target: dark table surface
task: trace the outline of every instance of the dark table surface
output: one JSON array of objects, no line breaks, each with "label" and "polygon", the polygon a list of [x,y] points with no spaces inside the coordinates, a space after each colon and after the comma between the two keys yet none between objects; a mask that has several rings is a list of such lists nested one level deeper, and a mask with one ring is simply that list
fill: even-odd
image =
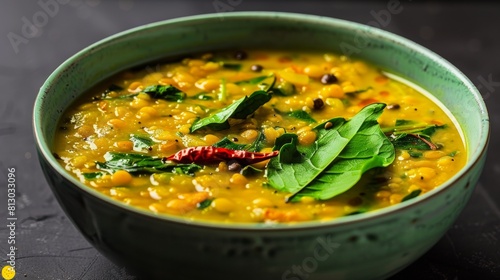
[{"label": "dark table surface", "polygon": [[[58,0],[58,10],[44,17],[42,8],[37,2],[48,2],[56,0],[31,1],[3,0],[0,5],[0,235],[0,266],[4,267],[8,252],[7,238],[9,233],[5,225],[7,214],[7,168],[16,167],[17,185],[16,271],[16,279],[137,279],[123,268],[114,265],[94,249],[75,228],[62,211],[44,179],[37,160],[31,126],[32,106],[39,88],[51,72],[67,58],[88,45],[117,32],[148,23],[188,15],[221,12],[213,5],[215,1],[151,1],[127,0],[115,1],[93,0]],[[401,0],[403,11],[384,20],[382,28],[410,39],[436,52],[463,71],[480,90],[489,110],[492,128],[490,149],[484,172],[467,207],[442,239],[427,254],[391,279],[500,279],[500,189],[499,185],[500,163],[498,142],[500,137],[498,122],[500,118],[500,4],[456,2],[452,5],[436,2]],[[299,12],[334,17],[364,23],[376,20],[376,15],[386,8],[389,1],[364,2],[332,1],[279,1],[219,0],[234,6],[225,6],[235,11],[257,10]],[[40,24],[37,33],[22,29],[26,20]]]}]

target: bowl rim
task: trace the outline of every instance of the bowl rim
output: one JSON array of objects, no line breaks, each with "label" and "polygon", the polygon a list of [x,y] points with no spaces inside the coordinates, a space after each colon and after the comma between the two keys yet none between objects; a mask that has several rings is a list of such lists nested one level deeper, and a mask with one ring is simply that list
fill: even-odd
[{"label": "bowl rim", "polygon": [[[425,202],[429,198],[436,196],[445,191],[462,178],[476,165],[486,152],[490,136],[490,128],[488,112],[481,94],[469,79],[451,63],[432,51],[402,36],[371,26],[351,21],[335,18],[302,13],[251,11],[244,12],[213,13],[182,17],[150,23],[122,31],[98,41],[84,48],[66,60],[53,71],[41,87],[37,95],[33,109],[33,130],[37,149],[45,161],[62,176],[78,189],[102,202],[107,203],[131,214],[161,221],[201,228],[246,231],[262,231],[313,230],[321,228],[338,227],[378,219],[410,208]],[[481,136],[479,145],[480,149],[475,149],[473,153],[469,156],[465,165],[460,171],[442,185],[415,198],[398,204],[356,215],[340,217],[327,221],[310,221],[295,223],[229,223],[205,220],[192,220],[177,216],[165,214],[158,214],[117,201],[87,186],[71,175],[54,157],[41,129],[41,107],[44,97],[61,74],[73,64],[85,58],[90,51],[96,48],[103,48],[113,44],[113,42],[153,28],[180,23],[221,20],[221,15],[225,19],[239,19],[246,18],[254,20],[274,20],[297,21],[305,22],[345,29],[358,30],[362,29],[371,33],[384,40],[390,40],[434,60],[438,64],[443,66],[454,76],[458,78],[473,96],[479,107],[482,121],[480,128],[484,132]]]}]

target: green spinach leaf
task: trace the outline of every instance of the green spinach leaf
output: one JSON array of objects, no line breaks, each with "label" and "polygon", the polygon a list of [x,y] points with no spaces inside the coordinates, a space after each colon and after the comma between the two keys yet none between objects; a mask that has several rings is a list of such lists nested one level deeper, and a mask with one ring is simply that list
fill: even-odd
[{"label": "green spinach leaf", "polygon": [[201,166],[194,164],[178,164],[165,160],[162,158],[154,157],[142,154],[108,152],[104,156],[105,162],[97,162],[96,167],[101,170],[113,173],[118,170],[124,170],[133,173],[155,173],[170,172],[178,174],[184,174],[191,175],[195,172],[201,169]]},{"label": "green spinach leaf", "polygon": [[351,119],[335,118],[330,120],[329,129],[325,129],[325,124],[318,125],[314,130],[317,134],[317,140],[310,146],[298,146],[297,136],[285,134],[277,139],[275,148],[280,150],[279,156],[271,159],[268,165],[268,180],[270,185],[277,190],[290,192],[289,201],[297,201],[304,196],[308,196],[323,200],[328,199],[346,191],[359,181],[363,172],[376,167],[385,167],[393,162],[395,154],[393,145],[381,130],[377,120],[386,104],[376,103],[365,107]]}]

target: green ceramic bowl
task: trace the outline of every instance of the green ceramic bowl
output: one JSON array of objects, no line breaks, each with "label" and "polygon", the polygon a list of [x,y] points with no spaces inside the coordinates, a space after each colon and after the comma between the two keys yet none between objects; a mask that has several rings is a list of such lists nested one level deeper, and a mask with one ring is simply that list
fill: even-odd
[{"label": "green ceramic bowl", "polygon": [[[363,25],[336,19],[298,14],[255,12],[243,12],[220,15],[203,15],[170,20],[139,27],[107,38],[79,52],[56,69],[41,88],[34,107],[34,128],[41,166],[53,192],[66,213],[88,241],[107,257],[151,278],[175,279],[382,279],[391,276],[417,259],[436,243],[453,223],[467,202],[483,168],[489,136],[489,122],[486,108],[479,93],[468,79],[452,65],[434,53],[410,41],[393,34]],[[58,163],[51,151],[57,123],[63,112],[79,95],[100,81],[122,70],[161,58],[189,54],[194,52],[254,47],[308,49],[326,50],[355,56],[373,63],[420,86],[431,93],[449,109],[463,129],[468,149],[468,161],[464,169],[442,186],[412,200],[377,211],[341,218],[327,223],[309,222],[293,225],[236,224],[231,225],[206,222],[187,222],[180,217],[160,216],[122,204],[84,185],[67,173]]]}]

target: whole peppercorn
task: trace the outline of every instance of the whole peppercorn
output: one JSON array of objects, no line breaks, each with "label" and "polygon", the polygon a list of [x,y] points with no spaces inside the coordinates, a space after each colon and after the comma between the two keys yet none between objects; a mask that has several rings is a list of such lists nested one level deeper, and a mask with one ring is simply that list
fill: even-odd
[{"label": "whole peppercorn", "polygon": [[321,77],[321,83],[326,85],[328,84],[332,84],[337,82],[338,80],[336,76],[332,74],[326,74]]},{"label": "whole peppercorn", "polygon": [[324,101],[320,98],[315,98],[313,101],[313,108],[316,110],[322,109],[324,105]]},{"label": "whole peppercorn", "polygon": [[236,51],[234,55],[235,59],[239,60],[243,60],[247,58],[248,56],[248,54],[246,52],[242,51]]},{"label": "whole peppercorn", "polygon": [[258,64],[255,64],[251,66],[251,70],[254,72],[261,72],[263,70],[263,66],[262,66]]}]

